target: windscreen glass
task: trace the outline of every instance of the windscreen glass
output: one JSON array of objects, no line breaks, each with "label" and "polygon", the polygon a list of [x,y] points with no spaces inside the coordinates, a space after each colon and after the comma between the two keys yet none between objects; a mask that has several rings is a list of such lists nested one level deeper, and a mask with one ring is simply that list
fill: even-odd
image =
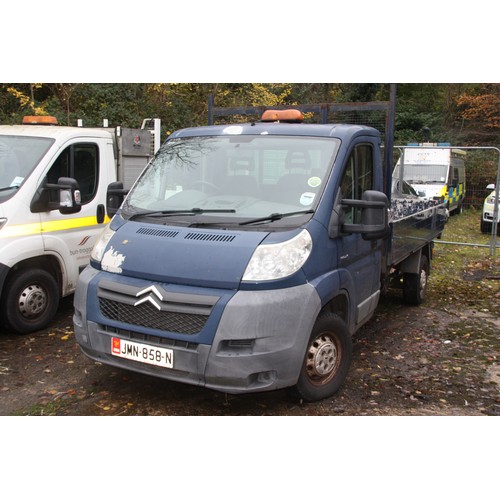
[{"label": "windscreen glass", "polygon": [[[411,184],[447,183],[448,165],[430,164],[421,165],[417,164],[407,164],[405,163],[403,167],[403,179],[407,182]],[[400,179],[399,171],[400,165],[398,164],[394,172],[393,177]]]},{"label": "windscreen glass", "polygon": [[179,211],[196,209],[199,214],[228,218],[251,218],[264,217],[270,214],[313,211],[318,202],[325,185],[340,142],[333,138],[299,137],[264,135],[255,136],[245,135],[230,136],[205,136],[170,140],[162,146],[158,154],[150,164],[131,191],[124,206],[125,211],[131,214],[148,211]]},{"label": "windscreen glass", "polygon": [[14,195],[50,147],[54,140],[50,138],[0,135],[0,203]]}]

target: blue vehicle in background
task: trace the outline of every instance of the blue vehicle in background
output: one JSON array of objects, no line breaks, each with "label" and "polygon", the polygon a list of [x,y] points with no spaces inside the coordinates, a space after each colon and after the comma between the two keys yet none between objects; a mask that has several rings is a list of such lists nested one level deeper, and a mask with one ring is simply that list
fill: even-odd
[{"label": "blue vehicle in background", "polygon": [[120,184],[114,183],[108,191],[108,211],[115,215],[92,252],[91,263],[80,275],[74,299],[74,325],[77,342],[88,357],[109,365],[229,393],[258,392],[290,387],[305,401],[316,401],[333,395],[343,384],[351,364],[353,334],[373,316],[383,290],[392,285],[401,286],[406,303],[419,304],[424,299],[432,254],[432,240],[440,234],[446,220],[446,207],[439,201],[415,204],[419,211],[408,211],[408,196],[400,216],[391,207],[392,167],[383,165],[380,131],[368,126],[341,124],[305,124],[300,110],[267,110],[257,122],[189,128],[171,134],[124,199]]}]

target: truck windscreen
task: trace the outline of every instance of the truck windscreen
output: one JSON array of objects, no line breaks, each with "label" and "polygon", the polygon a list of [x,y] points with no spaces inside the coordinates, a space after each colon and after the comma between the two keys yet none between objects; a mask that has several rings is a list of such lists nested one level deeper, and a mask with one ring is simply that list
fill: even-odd
[{"label": "truck windscreen", "polygon": [[[273,213],[312,213],[319,200],[339,146],[339,140],[334,138],[266,135],[239,135],[235,136],[203,136],[174,139],[166,142],[135,185],[128,197],[124,209],[130,214],[147,211],[191,211],[197,209],[196,217],[216,217],[235,221],[265,217]],[[169,216],[169,223],[175,221],[175,217]]]}]

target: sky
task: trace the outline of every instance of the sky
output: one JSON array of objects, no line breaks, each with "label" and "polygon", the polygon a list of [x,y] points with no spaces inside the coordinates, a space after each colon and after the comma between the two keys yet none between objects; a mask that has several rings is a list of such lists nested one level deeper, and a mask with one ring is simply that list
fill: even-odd
[{"label": "sky", "polygon": [[169,3],[154,1],[144,4],[123,0],[119,3],[93,0],[72,2],[71,11],[64,0],[47,0],[42,4],[34,2],[21,13],[16,3],[2,6],[2,18],[15,21],[3,24],[0,36],[2,47],[1,82],[322,82],[499,82],[497,23],[489,2],[476,0],[473,5],[426,0],[404,3],[387,0],[326,3],[314,0],[298,4],[281,0],[254,0],[250,3],[222,0]]}]

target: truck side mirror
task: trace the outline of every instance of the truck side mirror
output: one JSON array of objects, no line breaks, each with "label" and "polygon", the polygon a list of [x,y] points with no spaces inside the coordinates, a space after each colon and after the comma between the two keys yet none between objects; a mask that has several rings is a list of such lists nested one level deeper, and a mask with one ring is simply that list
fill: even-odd
[{"label": "truck side mirror", "polygon": [[328,232],[330,238],[338,238],[341,234],[341,229],[345,221],[344,212],[342,205],[342,197],[341,190],[339,189],[336,196],[333,206],[333,208],[329,223]]},{"label": "truck side mirror", "polygon": [[342,228],[342,232],[347,233],[360,233],[365,240],[374,240],[383,238],[387,235],[389,228],[389,218],[388,214],[389,202],[387,197],[384,193],[373,190],[367,190],[362,195],[362,200],[346,199],[342,199],[342,206],[351,207],[361,209],[361,223],[355,223],[343,224]]},{"label": "truck side mirror", "polygon": [[123,182],[117,181],[109,184],[107,191],[106,204],[106,209],[107,213],[110,218],[114,216],[117,212],[123,202],[126,195],[129,192],[123,188]]},{"label": "truck side mirror", "polygon": [[31,212],[36,213],[44,212],[54,210],[58,210],[63,214],[70,214],[79,212],[81,209],[81,196],[78,183],[75,179],[67,177],[59,177],[57,184],[51,184],[46,182],[41,185],[35,194],[31,202],[30,207]]}]

